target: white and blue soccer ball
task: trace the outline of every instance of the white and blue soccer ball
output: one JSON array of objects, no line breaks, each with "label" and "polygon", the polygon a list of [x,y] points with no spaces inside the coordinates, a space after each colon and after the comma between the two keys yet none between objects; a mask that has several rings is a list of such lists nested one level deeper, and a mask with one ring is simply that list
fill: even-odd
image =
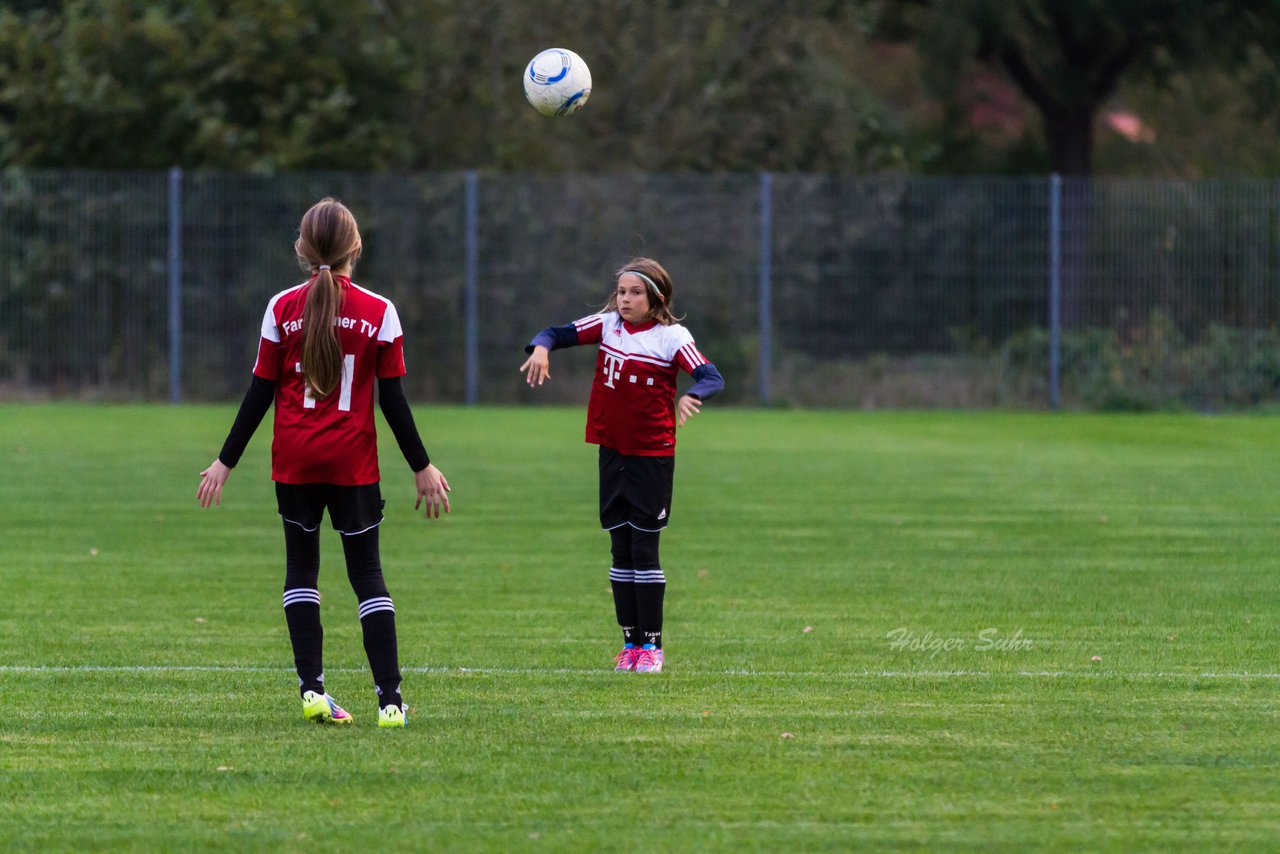
[{"label": "white and blue soccer ball", "polygon": [[551,116],[562,116],[577,112],[585,105],[591,93],[592,83],[591,73],[586,63],[573,51],[561,48],[552,48],[540,52],[530,61],[525,70],[523,81],[524,92],[531,105],[540,113]]}]

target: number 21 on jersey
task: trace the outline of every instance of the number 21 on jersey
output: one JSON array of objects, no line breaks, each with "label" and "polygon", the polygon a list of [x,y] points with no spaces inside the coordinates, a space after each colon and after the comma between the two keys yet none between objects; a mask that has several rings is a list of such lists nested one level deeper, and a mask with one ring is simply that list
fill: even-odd
[{"label": "number 21 on jersey", "polygon": [[[348,354],[343,357],[342,375],[339,393],[338,409],[345,412],[351,410],[351,396],[354,374],[354,364],[355,358],[354,354]],[[312,395],[310,386],[304,382],[304,408],[313,410],[316,406],[316,401]],[[295,372],[301,373],[301,365],[299,361],[295,366]]]}]

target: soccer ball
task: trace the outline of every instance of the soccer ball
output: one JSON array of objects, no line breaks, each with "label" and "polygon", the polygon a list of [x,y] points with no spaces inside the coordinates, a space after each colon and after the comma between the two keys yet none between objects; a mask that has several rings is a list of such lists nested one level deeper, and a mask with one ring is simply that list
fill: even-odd
[{"label": "soccer ball", "polygon": [[588,100],[592,85],[591,73],[585,62],[574,51],[558,48],[541,51],[528,63],[523,78],[523,87],[527,99],[538,112],[550,116],[559,116],[571,114],[582,108]]}]

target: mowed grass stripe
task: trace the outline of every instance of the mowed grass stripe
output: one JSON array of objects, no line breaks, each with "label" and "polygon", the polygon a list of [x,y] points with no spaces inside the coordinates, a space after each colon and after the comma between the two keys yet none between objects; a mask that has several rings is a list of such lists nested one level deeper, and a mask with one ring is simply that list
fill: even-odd
[{"label": "mowed grass stripe", "polygon": [[[601,850],[622,841],[672,850],[1031,847],[1037,850],[1264,849],[1280,837],[1274,734],[1280,702],[1275,533],[1280,436],[1271,417],[795,412],[708,408],[680,434],[672,528],[664,537],[670,671],[655,679],[607,672],[616,643],[607,579],[609,541],[595,526],[594,449],[582,443],[579,409],[419,408],[416,413],[434,459],[454,484],[454,515],[435,523],[419,519],[392,441],[384,445],[383,561],[397,609],[411,726],[400,734],[377,731],[358,625],[335,534],[324,532],[321,582],[329,687],[358,719],[351,729],[317,729],[301,721],[280,602],[284,555],[267,468],[266,425],[229,481],[222,508],[195,508],[197,474],[218,450],[236,407],[52,405],[0,408],[1,483],[0,740],[0,838],[16,849],[344,850],[385,838],[410,849]],[[982,649],[981,632],[1028,643]],[[893,647],[896,632],[918,643]]]},{"label": "mowed grass stripe", "polygon": [[[937,679],[1048,678],[1118,679],[1280,679],[1280,672],[1122,672],[1109,670],[1077,671],[963,671],[949,670],[832,672],[810,671],[789,672],[785,671],[730,670],[716,671],[682,668],[676,673],[668,669],[667,675],[679,677],[741,677],[746,678],[851,680],[917,678]],[[0,665],[0,673],[48,674],[69,673],[178,673],[191,672],[230,673],[293,673],[292,668],[225,665],[147,665],[125,666],[89,665]],[[401,666],[402,673],[445,675],[480,674],[521,677],[548,674],[582,676],[592,678],[627,678],[602,669],[544,668],[499,668],[456,666],[419,667]],[[326,668],[329,673],[368,673],[367,668]]]}]

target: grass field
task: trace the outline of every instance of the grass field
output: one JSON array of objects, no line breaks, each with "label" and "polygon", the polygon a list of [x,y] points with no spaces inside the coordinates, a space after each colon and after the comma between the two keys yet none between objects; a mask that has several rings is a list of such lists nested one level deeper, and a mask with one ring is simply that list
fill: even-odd
[{"label": "grass field", "polygon": [[410,728],[378,731],[356,615],[332,531],[322,541],[327,684],[358,721],[346,730],[314,728],[301,719],[280,599],[284,551],[269,478],[267,424],[228,483],[222,507],[201,512],[194,497],[199,472],[218,450],[234,406],[0,406],[0,713],[0,848],[60,850],[383,850],[1264,849],[1280,840],[1280,601],[1276,525],[1280,510],[1280,435],[1274,418],[1001,414],[866,414],[708,409],[681,433],[673,524],[665,536],[668,672],[654,677],[608,672],[617,641],[607,580],[607,537],[594,526],[594,449],[581,443],[581,410],[419,409],[428,447],[453,484],[454,513],[438,523],[414,517],[410,479],[391,443],[384,448],[383,561],[397,608]]}]

